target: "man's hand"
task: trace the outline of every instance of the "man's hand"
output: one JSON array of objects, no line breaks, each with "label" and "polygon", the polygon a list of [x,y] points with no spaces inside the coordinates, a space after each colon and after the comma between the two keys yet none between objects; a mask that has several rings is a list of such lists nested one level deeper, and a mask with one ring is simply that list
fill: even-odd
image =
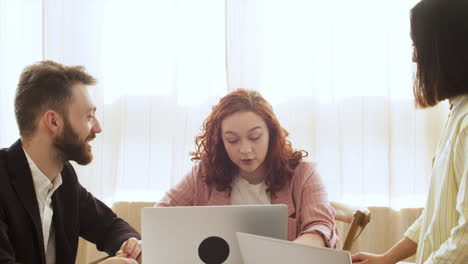
[{"label": "man's hand", "polygon": [[117,257],[134,259],[138,261],[139,264],[141,264],[141,257],[142,245],[141,241],[135,238],[131,238],[129,239],[123,243],[121,248],[116,254]]},{"label": "man's hand", "polygon": [[136,260],[128,258],[118,257],[112,257],[98,263],[101,264],[138,264],[138,262]]}]

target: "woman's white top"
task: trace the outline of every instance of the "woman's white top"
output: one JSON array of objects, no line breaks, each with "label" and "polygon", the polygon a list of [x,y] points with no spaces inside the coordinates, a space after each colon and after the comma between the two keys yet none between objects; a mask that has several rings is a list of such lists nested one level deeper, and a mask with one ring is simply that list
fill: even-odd
[{"label": "woman's white top", "polygon": [[235,177],[235,178],[232,184],[231,199],[231,205],[246,205],[267,204],[271,204],[271,200],[269,196],[266,191],[267,190],[267,186],[264,181],[258,184],[251,184],[245,179],[239,175]]}]

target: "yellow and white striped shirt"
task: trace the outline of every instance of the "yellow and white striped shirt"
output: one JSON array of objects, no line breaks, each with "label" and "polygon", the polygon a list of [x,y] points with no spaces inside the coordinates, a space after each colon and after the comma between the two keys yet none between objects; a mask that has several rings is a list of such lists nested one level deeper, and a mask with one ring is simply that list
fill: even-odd
[{"label": "yellow and white striped shirt", "polygon": [[418,244],[416,259],[416,264],[437,264],[442,263],[459,264],[468,264],[468,95],[454,97],[450,100],[451,110],[448,120],[437,149],[433,164],[430,188],[425,209],[422,214],[406,232],[405,236]]}]

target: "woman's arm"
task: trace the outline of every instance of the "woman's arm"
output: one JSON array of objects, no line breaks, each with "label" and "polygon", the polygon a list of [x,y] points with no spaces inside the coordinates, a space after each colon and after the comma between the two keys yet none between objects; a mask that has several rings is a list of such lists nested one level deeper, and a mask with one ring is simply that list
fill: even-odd
[{"label": "woman's arm", "polygon": [[[333,248],[336,247],[338,239],[336,223],[334,217],[334,211],[329,202],[327,197],[327,193],[325,187],[322,182],[315,163],[305,162],[298,167],[295,173],[302,174],[301,176],[295,175],[301,181],[297,181],[294,188],[296,192],[300,192],[300,208],[295,209],[299,213],[298,217],[301,224],[300,229],[300,234],[296,241],[297,242],[304,243],[316,246],[320,245]],[[299,201],[298,196],[295,195],[297,201]]]},{"label": "woman's arm", "polygon": [[322,237],[321,235],[312,233],[306,233],[308,234],[304,234],[298,237],[294,242],[307,245],[322,247],[325,247],[325,242]]},{"label": "woman's arm", "polygon": [[407,258],[415,254],[417,250],[417,244],[406,237],[402,239],[383,255],[377,255],[368,253],[364,253],[360,252],[352,256],[353,263],[361,264],[394,264]]}]

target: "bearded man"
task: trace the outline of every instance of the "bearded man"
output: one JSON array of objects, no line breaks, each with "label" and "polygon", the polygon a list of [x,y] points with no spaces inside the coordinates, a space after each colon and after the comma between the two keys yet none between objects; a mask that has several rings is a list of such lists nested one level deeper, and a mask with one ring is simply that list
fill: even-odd
[{"label": "bearded man", "polygon": [[90,143],[101,130],[100,124],[95,115],[96,107],[89,92],[89,87],[95,84],[95,79],[79,66],[66,66],[50,61],[44,61],[27,67],[21,74],[15,97],[15,114],[21,138],[8,148],[0,150],[0,263],[45,264],[65,263],[70,264],[75,262],[79,236],[95,244],[98,249],[116,257],[107,259],[104,263],[137,263],[141,252],[140,234],[116,215],[105,205],[80,185],[75,172],[69,161],[74,161],[82,165],[90,164],[93,157]]}]

